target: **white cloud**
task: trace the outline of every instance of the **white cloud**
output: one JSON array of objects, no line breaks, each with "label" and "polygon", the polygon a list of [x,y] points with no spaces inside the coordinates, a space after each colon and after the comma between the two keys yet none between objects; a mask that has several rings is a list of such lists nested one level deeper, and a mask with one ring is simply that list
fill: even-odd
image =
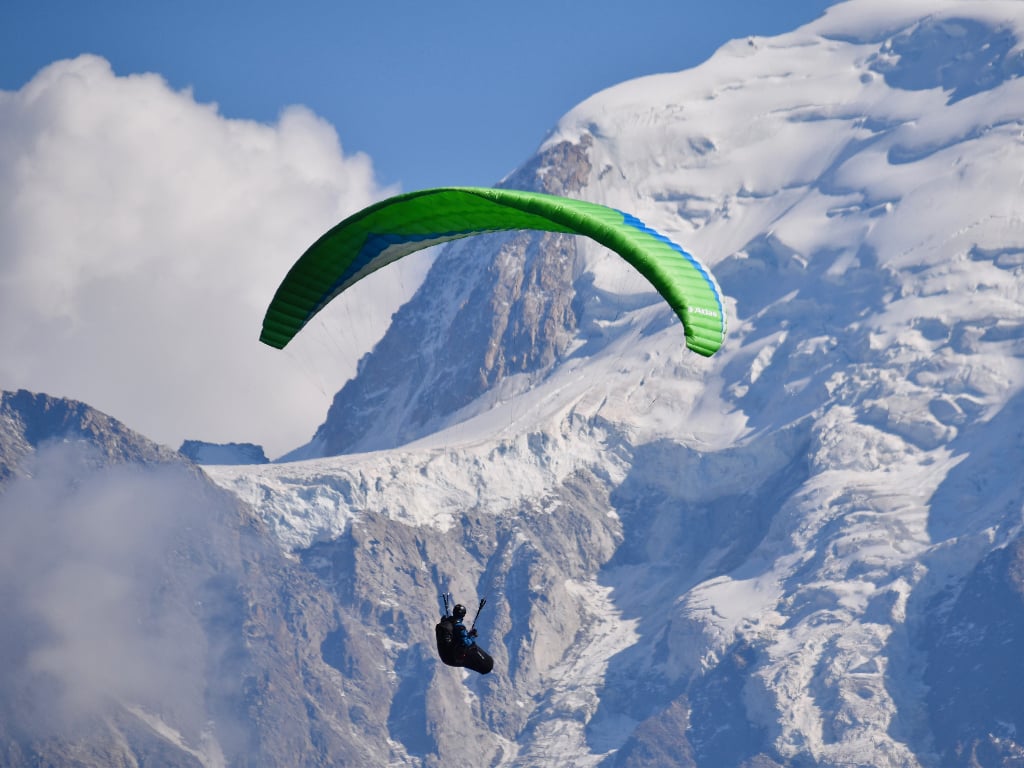
[{"label": "white cloud", "polygon": [[[207,695],[236,694],[241,681],[228,674],[211,673],[207,657],[239,630],[235,625],[216,626],[208,620],[235,596],[209,587],[214,572],[234,578],[242,571],[237,550],[232,550],[232,507],[217,497],[183,465],[100,467],[85,445],[56,442],[41,449],[28,466],[30,475],[10,481],[0,501],[0,607],[10,621],[0,645],[0,684],[19,692],[19,723],[44,739],[55,733],[67,733],[108,710],[111,700],[158,714],[187,734],[189,743],[197,744],[210,716]],[[222,733],[229,737],[234,723],[226,722]]]},{"label": "white cloud", "polygon": [[93,55],[51,64],[17,92],[0,92],[0,332],[0,389],[22,388],[82,400],[156,440],[176,448],[183,438],[262,443],[273,457],[304,443],[323,419],[332,396],[352,372],[357,358],[381,332],[397,303],[419,282],[411,264],[371,283],[365,305],[345,304],[309,328],[283,354],[257,342],[263,314],[275,288],[296,258],[321,233],[348,214],[395,191],[379,187],[368,156],[343,154],[335,129],[302,107],[287,108],[274,126],[224,118],[213,105],[198,104],[188,91],[175,92],[157,75],[116,76],[106,61]]}]

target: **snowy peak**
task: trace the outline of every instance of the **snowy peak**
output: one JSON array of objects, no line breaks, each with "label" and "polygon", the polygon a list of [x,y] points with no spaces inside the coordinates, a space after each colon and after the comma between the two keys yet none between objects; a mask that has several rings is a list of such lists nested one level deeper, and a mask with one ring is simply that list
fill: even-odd
[{"label": "snowy peak", "polygon": [[[559,234],[507,233],[473,237],[444,247],[414,300],[398,311],[388,332],[373,353],[360,362],[359,375],[340,392],[310,446],[295,455],[323,455],[393,447],[436,430],[444,421],[511,376],[524,375],[528,377],[550,369],[571,347],[577,320],[573,288],[574,245],[571,237]],[[508,185],[559,194],[576,192],[589,171],[583,146],[556,145],[508,180]]]}]

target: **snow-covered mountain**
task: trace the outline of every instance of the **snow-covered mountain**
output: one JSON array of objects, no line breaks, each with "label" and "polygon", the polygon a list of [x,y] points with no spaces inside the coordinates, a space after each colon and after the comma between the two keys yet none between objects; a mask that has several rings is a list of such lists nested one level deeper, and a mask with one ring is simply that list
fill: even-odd
[{"label": "snow-covered mountain", "polygon": [[[447,571],[425,552],[407,554],[392,566],[453,580],[460,594],[491,593],[497,604],[487,635],[501,671],[493,680],[466,680],[471,696],[447,702],[445,719],[426,714],[432,753],[449,756],[445,733],[471,733],[486,762],[498,765],[968,765],[971,755],[1014,755],[1024,712],[1011,694],[1019,675],[1020,588],[1012,574],[1024,496],[1020,477],[1024,243],[1024,6],[1015,2],[883,2],[852,0],[790,35],[734,41],[697,69],[633,81],[594,96],[565,116],[534,159],[504,184],[577,196],[628,210],[701,256],[731,299],[731,334],[725,349],[709,362],[688,353],[668,308],[613,256],[583,240],[527,234],[464,241],[442,252],[425,284],[335,403],[305,455],[376,451],[259,469],[213,469],[211,476],[255,503],[293,553],[317,553],[331,582],[330,553],[369,520],[389,519],[379,540],[445,530],[460,567]],[[397,594],[383,575],[380,616],[430,601],[438,585],[428,578]],[[964,599],[965,585],[1003,580],[999,604]],[[451,672],[442,669],[421,692],[427,702],[449,694]]]},{"label": "snow-covered mountain", "polygon": [[[628,210],[709,264],[730,301],[730,337],[710,360],[686,352],[677,320],[641,277],[592,242],[559,235],[508,234],[459,241],[440,252],[424,284],[334,402],[317,434],[286,463],[205,467],[207,475],[253,510],[259,534],[283,550],[273,616],[244,637],[253,667],[301,658],[286,694],[274,699],[284,679],[255,676],[259,695],[245,696],[240,720],[295,723],[303,765],[340,759],[368,765],[435,766],[455,760],[497,766],[1004,766],[1024,762],[1024,604],[1022,516],[1024,509],[1024,295],[1024,4],[1013,0],[848,0],[808,26],[782,36],[734,41],[694,70],[639,79],[596,95],[565,116],[536,155],[503,184],[578,197]],[[484,678],[439,665],[431,645],[439,591],[447,586],[465,603],[487,594],[480,641],[496,659],[495,673]],[[147,717],[176,737],[199,766],[239,752],[205,703],[203,724],[145,702]],[[287,727],[281,726],[253,760],[262,765],[287,764]],[[249,617],[260,617],[259,599],[231,557]]]}]

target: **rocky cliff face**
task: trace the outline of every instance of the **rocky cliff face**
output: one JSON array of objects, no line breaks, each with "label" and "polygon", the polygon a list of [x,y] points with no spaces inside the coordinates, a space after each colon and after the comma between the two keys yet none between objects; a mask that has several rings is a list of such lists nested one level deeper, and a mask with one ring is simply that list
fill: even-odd
[{"label": "rocky cliff face", "polygon": [[1024,749],[1017,729],[1024,720],[1024,705],[1019,694],[1024,672],[1020,648],[1024,632],[1024,540],[1019,538],[986,556],[964,581],[935,599],[918,639],[927,659],[923,677],[927,690],[927,709],[936,750],[943,765],[1014,765],[1024,760]]},{"label": "rocky cliff face", "polygon": [[261,446],[250,443],[235,443],[219,444],[196,440],[185,440],[179,449],[180,453],[197,464],[264,464],[270,462]]}]

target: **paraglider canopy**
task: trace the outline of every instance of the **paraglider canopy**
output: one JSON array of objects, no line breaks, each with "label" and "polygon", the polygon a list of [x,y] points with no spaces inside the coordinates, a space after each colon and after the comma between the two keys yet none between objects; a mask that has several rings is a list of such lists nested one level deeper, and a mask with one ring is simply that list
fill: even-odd
[{"label": "paraglider canopy", "polygon": [[281,349],[330,301],[371,273],[411,253],[435,244],[488,232],[511,230],[538,230],[588,236],[620,255],[648,279],[682,321],[687,348],[707,357],[715,353],[724,341],[727,326],[721,293],[711,273],[691,254],[627,213],[598,204],[534,192],[474,187],[447,187],[409,193],[386,199],[345,219],[322,236],[295,263],[276,292],[264,318],[260,341]]}]

